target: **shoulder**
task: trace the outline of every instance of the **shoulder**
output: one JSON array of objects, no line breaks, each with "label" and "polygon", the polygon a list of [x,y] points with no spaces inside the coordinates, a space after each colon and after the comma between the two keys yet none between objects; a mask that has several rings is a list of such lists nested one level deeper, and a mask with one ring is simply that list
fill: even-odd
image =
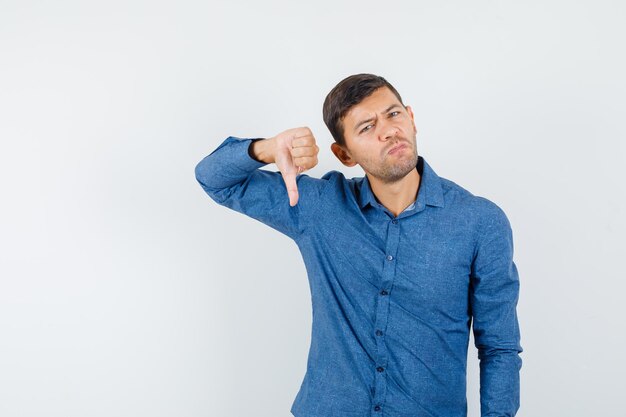
[{"label": "shoulder", "polygon": [[362,179],[362,177],[351,178],[347,178],[343,172],[336,170],[329,171],[320,178],[324,181],[332,188],[353,188],[355,184],[359,183]]},{"label": "shoulder", "polygon": [[326,183],[323,193],[324,201],[331,205],[348,206],[353,206],[358,204],[357,199],[365,177],[358,177],[348,178],[343,172],[336,170],[331,170],[324,174],[320,179]]},{"label": "shoulder", "polygon": [[314,177],[309,175],[305,173],[297,175],[296,179],[298,183],[309,184],[316,187],[321,188],[327,187],[331,183],[338,181],[338,174],[343,175],[339,172],[334,170],[324,174],[319,178]]},{"label": "shoulder", "polygon": [[331,170],[324,174],[320,179],[324,180],[331,182],[339,182],[348,181],[348,180],[342,172],[337,170]]},{"label": "shoulder", "polygon": [[347,185],[350,180],[346,179],[344,175],[339,171],[333,170],[324,174],[319,178],[313,177],[305,173],[299,174],[296,178],[297,185],[299,191],[308,194],[316,199],[319,198],[337,188],[337,186],[343,187]]},{"label": "shoulder", "polygon": [[462,211],[463,215],[472,220],[477,228],[483,230],[495,226],[510,228],[510,224],[506,214],[502,207],[494,201],[486,197],[479,195],[473,193],[464,187],[449,179],[440,177],[442,187],[446,206]]}]

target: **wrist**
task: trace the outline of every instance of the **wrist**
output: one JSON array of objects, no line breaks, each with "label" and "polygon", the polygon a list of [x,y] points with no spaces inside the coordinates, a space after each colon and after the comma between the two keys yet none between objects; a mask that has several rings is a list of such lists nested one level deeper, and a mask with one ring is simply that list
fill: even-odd
[{"label": "wrist", "polygon": [[248,151],[251,157],[256,160],[268,164],[275,162],[274,153],[275,146],[275,142],[274,138],[259,138],[251,141]]}]

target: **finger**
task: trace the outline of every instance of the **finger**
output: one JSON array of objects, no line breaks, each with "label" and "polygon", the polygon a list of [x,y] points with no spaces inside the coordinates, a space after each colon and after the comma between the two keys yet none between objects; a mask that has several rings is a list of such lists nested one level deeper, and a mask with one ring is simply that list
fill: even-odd
[{"label": "finger", "polygon": [[298,192],[296,178],[296,173],[287,173],[282,175],[288,193],[290,205],[292,207],[296,205],[299,197]]},{"label": "finger", "polygon": [[317,163],[317,157],[315,156],[304,156],[302,157],[298,157],[293,159],[294,164],[298,166],[300,166],[304,168],[309,168],[314,167]]},{"label": "finger", "polygon": [[315,142],[314,136],[310,134],[308,135],[297,136],[292,139],[291,144],[292,148],[300,147],[305,146],[310,146],[314,144]]},{"label": "finger", "polygon": [[296,128],[292,130],[293,134],[295,137],[299,137],[303,136],[312,135],[312,132],[310,128],[305,126],[304,127]]},{"label": "finger", "polygon": [[297,157],[312,156],[317,155],[318,151],[316,147],[308,146],[304,146],[306,147],[301,147],[291,148],[290,152],[293,158]]}]

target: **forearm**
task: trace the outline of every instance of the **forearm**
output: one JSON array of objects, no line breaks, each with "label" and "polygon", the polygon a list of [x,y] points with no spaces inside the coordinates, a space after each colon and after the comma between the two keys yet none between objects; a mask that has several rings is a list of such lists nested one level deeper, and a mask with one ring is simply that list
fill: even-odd
[{"label": "forearm", "polygon": [[481,417],[514,417],[520,406],[520,370],[522,362],[517,349],[509,349],[507,350],[492,350],[489,354],[484,351],[479,352],[480,362],[480,391]]},{"label": "forearm", "polygon": [[[473,299],[474,319],[473,323],[475,340],[480,362],[480,389],[481,417],[514,417],[520,406],[520,370],[522,366],[522,360],[519,355],[522,351],[516,307],[519,291],[518,273],[515,265],[510,259],[503,262],[509,266],[494,269],[495,275],[487,273],[484,268],[482,278],[488,281],[492,278],[491,287],[476,288]],[[497,260],[489,264],[493,266],[501,262]],[[483,285],[489,284],[484,280]]]},{"label": "forearm", "polygon": [[[230,136],[208,155],[201,160],[195,167],[195,175],[197,180],[208,194],[213,197],[225,190],[246,180],[252,172],[266,164],[264,161],[254,159],[250,149],[252,144],[265,141],[259,140],[240,138]],[[265,147],[262,147],[263,152],[262,157],[266,159]]]}]

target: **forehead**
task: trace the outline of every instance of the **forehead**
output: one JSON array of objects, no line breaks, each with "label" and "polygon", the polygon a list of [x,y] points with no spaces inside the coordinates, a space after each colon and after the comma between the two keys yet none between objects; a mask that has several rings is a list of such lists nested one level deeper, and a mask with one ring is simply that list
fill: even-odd
[{"label": "forehead", "polygon": [[344,117],[344,122],[349,126],[362,120],[384,111],[392,104],[396,104],[401,105],[400,101],[390,89],[385,86],[377,89],[369,96],[364,99],[359,103],[350,108]]}]

